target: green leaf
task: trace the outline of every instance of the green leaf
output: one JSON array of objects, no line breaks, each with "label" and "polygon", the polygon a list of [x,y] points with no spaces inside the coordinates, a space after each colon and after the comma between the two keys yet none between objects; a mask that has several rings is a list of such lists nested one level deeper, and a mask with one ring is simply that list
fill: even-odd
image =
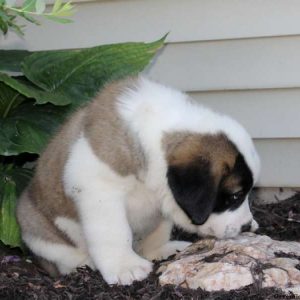
[{"label": "green leaf", "polygon": [[0,50],[0,70],[6,71],[19,72],[21,71],[21,63],[24,59],[26,57],[31,54],[31,52],[24,50]]},{"label": "green leaf", "polygon": [[1,7],[0,9],[0,29],[3,33],[5,35],[7,33],[10,26],[10,23],[12,16],[8,14],[5,10],[1,10]]},{"label": "green leaf", "polygon": [[61,7],[61,8],[54,13],[55,16],[59,16],[64,17],[70,16],[74,14],[74,8],[70,1],[66,3]]},{"label": "green leaf", "polygon": [[66,10],[64,11],[68,10],[72,10],[74,7],[72,3],[72,1],[67,1],[69,2],[64,3],[62,7],[62,10]]},{"label": "green leaf", "polygon": [[15,212],[17,199],[20,195],[22,191],[28,183],[32,175],[32,171],[28,169],[22,168],[15,168],[11,165],[5,165],[0,164],[0,240],[6,245],[13,247],[21,247],[22,245],[20,230],[16,220],[16,216]]},{"label": "green leaf", "polygon": [[31,16],[27,13],[21,12],[16,13],[21,17],[28,21],[29,22],[30,22],[36,25],[40,25],[41,23],[37,20]]},{"label": "green leaf", "polygon": [[1,18],[5,21],[6,21],[10,20],[11,16],[12,15],[9,15],[7,11],[2,9],[0,9],[0,18]]},{"label": "green leaf", "polygon": [[24,98],[24,96],[4,85],[1,84],[0,89],[1,111],[6,113],[0,116],[0,155],[8,156],[15,155],[26,152],[39,154],[43,149],[52,135],[53,133],[62,122],[69,111],[69,107],[58,107],[50,104],[42,105],[34,105],[33,101]]},{"label": "green leaf", "polygon": [[101,46],[79,50],[51,51],[46,51],[34,53],[24,59],[22,70],[25,76],[32,82],[40,88],[50,93],[56,93],[63,95],[73,103],[73,108],[88,100],[95,95],[98,90],[108,81],[139,73],[146,67],[156,53],[158,49],[162,47],[165,37],[152,43],[128,43],[108,45]]},{"label": "green leaf", "polygon": [[23,33],[22,28],[24,28],[24,25],[18,25],[15,23],[11,21],[11,22],[8,23],[10,28],[13,29],[21,38],[24,34],[24,31]]},{"label": "green leaf", "polygon": [[19,106],[11,116],[1,120],[0,129],[0,154],[7,156],[16,155],[26,152],[39,154],[44,148],[55,130],[63,121],[68,110],[65,108],[54,106],[50,104],[44,105],[35,105],[31,102],[26,102]]},{"label": "green leaf", "polygon": [[22,11],[25,12],[31,12],[35,11],[35,8],[36,0],[25,0],[22,6]]},{"label": "green leaf", "polygon": [[3,32],[4,36],[7,32],[8,30],[8,23],[4,20],[3,20],[0,15],[0,30]]},{"label": "green leaf", "polygon": [[42,105],[35,105],[31,102],[27,102],[21,104],[10,116],[4,119],[0,119],[1,122],[0,127],[0,154],[7,156],[16,155],[26,152],[39,154],[43,150],[53,133],[62,122],[64,119],[68,110],[62,107],[57,107],[50,104]]},{"label": "green leaf", "polygon": [[11,77],[4,73],[0,73],[0,82],[2,82],[29,98],[34,98],[38,104],[52,103],[56,105],[66,105],[71,103],[71,99],[61,91],[57,90],[48,92],[43,90],[39,88],[23,77]]},{"label": "green leaf", "polygon": [[27,99],[24,96],[20,94],[3,83],[0,82],[0,118],[5,118],[18,106]]},{"label": "green leaf", "polygon": [[11,7],[15,6],[16,0],[5,0],[5,3],[7,7]]},{"label": "green leaf", "polygon": [[46,7],[45,2],[44,0],[36,0],[35,7],[37,15],[38,14],[42,14],[45,10]]},{"label": "green leaf", "polygon": [[62,0],[56,0],[53,7],[52,12],[53,13],[54,13],[60,9],[62,5]]},{"label": "green leaf", "polygon": [[50,19],[48,20],[54,21],[58,23],[65,24],[74,22],[73,21],[73,20],[65,18],[59,17],[52,15],[46,15],[45,18]]},{"label": "green leaf", "polygon": [[[62,10],[64,9],[61,10],[54,14],[56,15],[53,15],[60,18],[63,17],[69,17],[73,15],[73,10]],[[72,21],[71,18],[69,21],[73,22]]]}]

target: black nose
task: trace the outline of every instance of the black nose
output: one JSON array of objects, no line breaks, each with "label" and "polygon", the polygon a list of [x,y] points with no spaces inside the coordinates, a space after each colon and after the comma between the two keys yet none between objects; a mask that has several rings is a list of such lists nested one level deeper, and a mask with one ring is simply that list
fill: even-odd
[{"label": "black nose", "polygon": [[251,222],[249,222],[247,223],[243,225],[242,224],[241,231],[242,232],[247,232],[251,230]]}]

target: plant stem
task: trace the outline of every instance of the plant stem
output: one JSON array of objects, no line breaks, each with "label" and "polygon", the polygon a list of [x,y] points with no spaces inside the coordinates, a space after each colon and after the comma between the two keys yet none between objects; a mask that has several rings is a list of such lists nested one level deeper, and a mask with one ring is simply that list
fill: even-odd
[{"label": "plant stem", "polygon": [[3,5],[4,9],[20,13],[24,13],[38,16],[51,16],[54,14],[50,13],[40,13],[28,11],[12,7],[4,6]]}]

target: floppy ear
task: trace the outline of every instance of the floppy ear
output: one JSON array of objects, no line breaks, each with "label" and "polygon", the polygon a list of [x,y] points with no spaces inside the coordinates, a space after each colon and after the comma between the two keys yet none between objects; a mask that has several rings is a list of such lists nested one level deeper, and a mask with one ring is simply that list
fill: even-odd
[{"label": "floppy ear", "polygon": [[193,224],[202,225],[208,218],[214,207],[216,196],[216,190],[214,181],[210,169],[210,162],[200,159],[199,161],[187,164],[187,165],[170,165],[167,173],[168,183],[176,201],[181,208],[188,216],[192,221]]}]

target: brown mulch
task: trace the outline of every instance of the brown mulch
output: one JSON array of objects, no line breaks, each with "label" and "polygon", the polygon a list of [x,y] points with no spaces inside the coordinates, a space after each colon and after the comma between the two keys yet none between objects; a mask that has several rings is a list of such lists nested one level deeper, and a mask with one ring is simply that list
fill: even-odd
[{"label": "brown mulch", "polygon": [[[172,286],[165,286],[163,287],[158,284],[158,277],[154,271],[147,279],[141,282],[136,282],[132,285],[127,287],[121,286],[110,286],[105,283],[99,273],[86,267],[80,268],[75,273],[55,279],[51,278],[27,258],[19,256],[17,251],[10,250],[4,254],[0,255],[0,299],[36,299],[40,300],[47,299],[137,299],[224,299],[232,300],[237,299],[297,299],[293,294],[285,295],[280,291],[274,288],[260,288],[259,282],[238,290],[227,292],[222,291],[210,293],[200,289],[196,290],[185,289]],[[253,205],[253,211],[256,219],[260,225],[259,234],[265,234],[275,239],[300,241],[300,193],[292,198],[276,204],[262,205]],[[180,238],[192,240],[197,238],[193,235],[189,235],[179,230],[175,230],[173,234],[175,238]],[[157,269],[158,263],[155,268]]]},{"label": "brown mulch", "polygon": [[257,220],[260,226],[260,228],[255,232],[259,234],[267,235],[277,240],[296,241],[300,241],[300,193],[287,200],[280,202],[276,204],[260,205],[254,205],[252,209],[256,220]]}]

